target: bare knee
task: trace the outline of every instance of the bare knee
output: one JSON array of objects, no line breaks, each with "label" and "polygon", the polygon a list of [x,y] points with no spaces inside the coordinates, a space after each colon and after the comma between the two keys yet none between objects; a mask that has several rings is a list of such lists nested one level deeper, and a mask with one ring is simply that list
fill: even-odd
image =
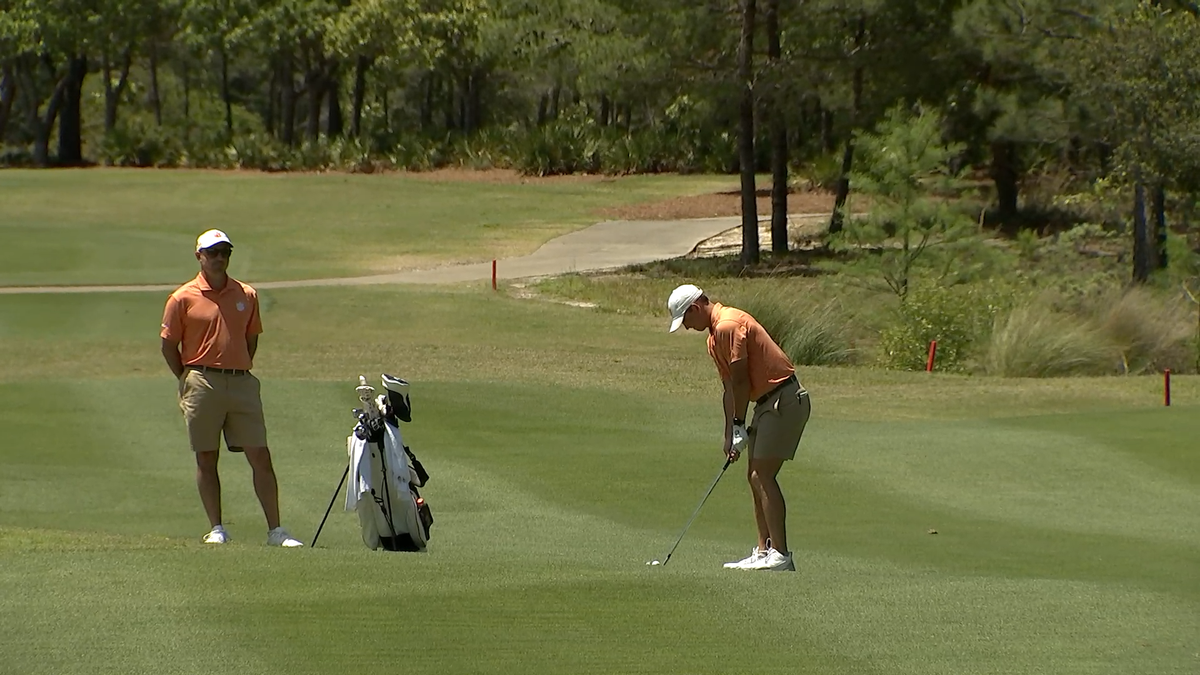
[{"label": "bare knee", "polygon": [[242,449],[248,462],[255,471],[264,470],[269,471],[273,470],[270,452],[267,447],[248,448]]},{"label": "bare knee", "polygon": [[207,451],[203,452],[196,452],[195,457],[197,468],[200,473],[205,475],[216,474],[218,463],[219,453],[215,451]]}]

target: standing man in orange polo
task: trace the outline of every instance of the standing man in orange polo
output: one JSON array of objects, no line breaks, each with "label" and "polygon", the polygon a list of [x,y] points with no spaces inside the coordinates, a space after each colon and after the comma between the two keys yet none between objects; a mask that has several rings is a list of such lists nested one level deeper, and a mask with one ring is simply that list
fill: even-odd
[{"label": "standing man in orange polo", "polygon": [[197,487],[212,530],[202,538],[206,544],[223,544],[231,539],[222,522],[220,482],[217,467],[222,432],[229,451],[244,453],[252,469],[254,489],[262,507],[268,526],[267,545],[299,548],[302,544],[280,526],[277,482],[267,443],[259,381],[250,371],[262,328],[256,291],[252,287],[229,277],[227,271],[234,245],[221,230],[209,230],[198,236],[195,255],[200,265],[199,275],[173,292],[166,302],[161,332],[162,354],[179,383],[179,400],[197,466]]},{"label": "standing man in orange polo", "polygon": [[[776,477],[784,461],[793,459],[811,411],[808,392],[799,384],[792,362],[758,322],[745,311],[712,302],[697,286],[686,284],[676,288],[669,297],[668,308],[672,316],[670,331],[675,332],[681,325],[688,329],[709,332],[707,346],[723,384],[723,406],[725,418],[724,454],[735,462],[744,450],[748,456],[747,478],[750,486],[759,541],[748,558],[723,565],[729,569],[795,571],[786,533],[786,504]],[[751,426],[746,426],[746,413],[750,400],[756,401]]]}]

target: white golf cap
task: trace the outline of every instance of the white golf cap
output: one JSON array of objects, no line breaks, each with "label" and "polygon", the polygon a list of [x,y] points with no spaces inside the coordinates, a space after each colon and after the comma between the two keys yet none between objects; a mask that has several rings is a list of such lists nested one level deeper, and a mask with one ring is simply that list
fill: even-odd
[{"label": "white golf cap", "polygon": [[667,305],[672,317],[669,332],[675,332],[682,323],[684,315],[694,302],[703,295],[703,291],[695,285],[686,284],[679,286],[673,290],[669,298]]},{"label": "white golf cap", "polygon": [[197,251],[208,248],[221,243],[225,243],[232,247],[232,243],[225,233],[216,229],[211,229],[201,234],[197,239],[196,248]]}]

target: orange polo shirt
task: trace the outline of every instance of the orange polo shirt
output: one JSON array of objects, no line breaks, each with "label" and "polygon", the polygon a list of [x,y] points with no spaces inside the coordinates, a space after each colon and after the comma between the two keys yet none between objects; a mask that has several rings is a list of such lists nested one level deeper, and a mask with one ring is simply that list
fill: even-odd
[{"label": "orange polo shirt", "polygon": [[750,398],[752,402],[764,395],[796,372],[790,360],[759,323],[750,315],[744,311],[713,302],[711,327],[707,343],[709,352],[723,381],[729,381],[731,377],[730,363],[746,360],[750,383]]},{"label": "orange polo shirt", "polygon": [[213,290],[201,272],[196,278],[180,287],[170,295],[166,303],[162,324],[161,338],[180,341],[183,365],[203,365],[218,368],[249,370],[253,366],[246,338],[262,333],[262,328],[256,291],[250,286],[230,278],[221,290]]}]

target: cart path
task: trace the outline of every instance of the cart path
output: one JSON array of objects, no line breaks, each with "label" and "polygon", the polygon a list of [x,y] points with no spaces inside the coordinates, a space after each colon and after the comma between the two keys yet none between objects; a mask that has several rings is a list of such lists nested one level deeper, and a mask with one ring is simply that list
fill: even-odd
[{"label": "cart path", "polygon": [[[704,241],[741,227],[741,216],[679,220],[646,220],[606,221],[560,236],[545,243],[532,254],[497,261],[497,279],[504,280],[552,276],[576,272],[592,272],[680,257],[690,254]],[[367,276],[256,282],[244,279],[258,289],[356,285],[401,284],[446,284],[490,280],[492,273],[492,262],[453,264]],[[0,287],[0,295],[120,292],[172,292],[179,283],[146,285],[14,286]],[[811,214],[789,214],[790,218],[805,217]]]}]

